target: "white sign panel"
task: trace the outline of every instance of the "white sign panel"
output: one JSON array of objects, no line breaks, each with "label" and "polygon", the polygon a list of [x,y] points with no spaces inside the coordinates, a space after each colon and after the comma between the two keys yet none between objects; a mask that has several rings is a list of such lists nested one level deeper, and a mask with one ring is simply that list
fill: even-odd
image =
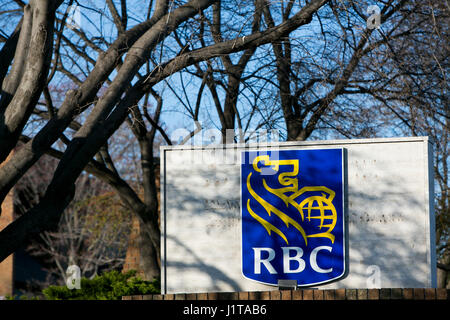
[{"label": "white sign panel", "polygon": [[[264,146],[238,145],[207,147],[161,147],[161,167],[162,293],[182,293],[232,291],[255,291],[276,289],[276,280],[294,279],[298,285],[326,288],[436,287],[435,232],[433,202],[432,148],[426,137],[371,139],[304,142],[287,142]],[[266,176],[257,177],[266,170]]]}]

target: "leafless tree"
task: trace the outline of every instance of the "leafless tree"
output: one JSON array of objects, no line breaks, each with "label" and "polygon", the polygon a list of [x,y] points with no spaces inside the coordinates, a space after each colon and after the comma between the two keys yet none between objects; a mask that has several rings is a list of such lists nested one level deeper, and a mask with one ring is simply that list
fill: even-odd
[{"label": "leafless tree", "polygon": [[[84,170],[112,186],[127,208],[139,217],[142,240],[151,243],[142,254],[147,262],[145,275],[150,279],[159,275],[160,259],[159,254],[160,236],[158,209],[157,144],[172,144],[163,116],[168,104],[178,101],[189,118],[195,121],[201,120],[201,112],[215,113],[223,142],[232,142],[226,138],[227,129],[243,131],[265,127],[276,127],[285,130],[287,140],[302,140],[332,135],[354,137],[385,135],[389,132],[431,136],[436,148],[436,175],[440,193],[438,198],[439,220],[438,230],[440,251],[448,252],[448,88],[446,71],[448,67],[448,5],[437,1],[395,0],[378,1],[380,24],[374,27],[368,1],[313,0],[309,1],[223,0],[193,0],[189,1],[149,0],[145,2],[108,0],[102,3],[78,0],[32,0],[27,4],[21,0],[8,1],[0,15],[12,23],[0,22],[2,47],[0,53],[0,81],[2,88],[0,103],[0,161],[4,161],[20,139],[24,143],[0,169],[0,202],[17,182],[45,153],[60,160],[38,203],[0,233],[0,261],[32,237],[57,226],[64,210],[75,196],[75,183]],[[72,17],[75,4],[83,14],[84,23],[77,23]],[[129,175],[129,165],[141,175]],[[130,143],[117,143],[119,136]],[[198,126],[183,142],[198,132]],[[212,101],[211,108],[204,103],[207,98]]]},{"label": "leafless tree", "polygon": [[448,170],[450,158],[450,150],[449,137],[450,131],[449,86],[448,77],[450,49],[448,40],[450,35],[449,31],[450,9],[447,2],[428,0],[430,1],[411,1],[407,7],[408,11],[403,13],[404,18],[401,28],[404,32],[408,32],[408,36],[396,39],[390,42],[384,53],[378,52],[379,57],[383,57],[384,65],[391,75],[389,82],[378,90],[370,89],[372,95],[379,102],[377,106],[384,123],[388,123],[388,119],[396,119],[397,125],[395,130],[401,134],[417,136],[422,135],[427,135],[433,145],[434,153],[435,201],[436,221],[436,240],[439,272],[442,274],[440,286],[450,286],[450,236],[449,177]]},{"label": "leafless tree", "polygon": [[[104,37],[102,28],[97,28],[102,37],[91,36],[88,30],[67,27],[68,3],[62,6],[62,1],[43,0],[26,3],[15,1],[23,10],[23,18],[16,29],[3,45],[1,55],[6,83],[2,88],[2,102],[0,112],[0,139],[2,143],[0,159],[4,160],[21,137],[26,123],[32,119],[32,115],[42,95],[47,109],[47,120],[33,137],[22,137],[25,143],[0,170],[0,199],[2,199],[24,173],[46,152],[61,158],[43,197],[38,204],[12,223],[0,233],[0,260],[4,259],[32,236],[57,226],[63,211],[74,197],[76,181],[84,169],[95,174],[115,188],[123,202],[138,216],[149,239],[153,266],[149,277],[158,276],[160,237],[154,155],[152,146],[157,131],[162,134],[162,127],[158,124],[162,103],[160,96],[154,87],[167,77],[199,62],[256,47],[269,43],[310,22],[314,14],[329,1],[323,0],[309,1],[287,20],[282,23],[227,40],[218,41],[205,47],[166,57],[153,65],[150,58],[164,46],[164,40],[184,23],[198,15],[208,15],[208,8],[218,1],[194,0],[183,3],[176,1],[151,1],[148,5],[148,15],[130,27],[127,5],[121,0],[121,13],[112,1],[107,1],[108,14],[90,6],[85,6],[102,17],[110,17],[116,31],[115,36]],[[143,177],[143,200],[138,194],[120,175],[108,152],[108,140],[125,120],[129,122],[134,135],[138,137]],[[55,72],[66,75],[74,84],[74,89],[69,90],[60,105],[56,107],[47,91],[51,82],[57,79]],[[149,104],[141,102],[148,92],[153,97],[155,106],[152,116],[146,109]],[[52,149],[52,145],[58,140],[64,141],[65,146],[63,150]],[[19,79],[10,76],[12,71],[21,66],[26,61],[23,71],[17,73]],[[20,58],[26,43],[30,44],[24,58]],[[147,71],[144,66],[149,60],[151,68]],[[28,27],[31,23],[31,34],[28,39]],[[58,7],[62,14],[56,14]]]},{"label": "leafless tree", "polygon": [[[47,275],[45,283],[31,283],[46,286],[57,283],[63,285],[66,279],[66,271],[69,265],[76,265],[80,267],[82,276],[89,277],[97,274],[99,270],[119,269],[124,262],[128,238],[131,227],[131,213],[123,206],[118,198],[107,184],[87,174],[82,174],[76,181],[77,191],[73,200],[63,213],[57,229],[43,232],[26,247],[26,251],[40,260]],[[44,192],[44,188],[51,179],[53,170],[57,167],[57,160],[49,156],[44,156],[16,183],[14,203],[16,215],[20,216],[38,203]]]}]

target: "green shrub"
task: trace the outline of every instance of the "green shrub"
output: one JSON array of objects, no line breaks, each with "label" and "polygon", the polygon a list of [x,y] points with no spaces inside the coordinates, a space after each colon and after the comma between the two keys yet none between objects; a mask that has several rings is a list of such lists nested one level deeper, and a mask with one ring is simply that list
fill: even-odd
[{"label": "green shrub", "polygon": [[117,271],[111,271],[95,277],[93,279],[81,278],[81,289],[70,289],[65,286],[51,286],[43,290],[43,293],[47,299],[52,300],[120,300],[122,296],[145,294],[152,294],[160,292],[160,287],[159,280],[149,281],[143,280],[135,276],[137,271],[129,271],[125,273],[121,273]]},{"label": "green shrub", "polygon": [[30,295],[32,296],[18,294],[16,295],[6,295],[4,299],[7,300],[40,300],[43,299],[39,296]]}]

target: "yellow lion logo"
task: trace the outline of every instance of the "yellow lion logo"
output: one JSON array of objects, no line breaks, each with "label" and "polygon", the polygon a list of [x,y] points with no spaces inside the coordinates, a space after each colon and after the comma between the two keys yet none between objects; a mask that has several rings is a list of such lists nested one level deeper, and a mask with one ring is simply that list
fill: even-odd
[{"label": "yellow lion logo", "polygon": [[[283,187],[275,189],[268,186],[265,179],[263,179],[263,185],[266,190],[280,198],[287,206],[292,205],[298,210],[302,222],[308,223],[313,219],[319,219],[318,233],[306,234],[304,228],[296,221],[258,195],[251,186],[251,181],[252,171],[248,174],[246,183],[248,190],[251,195],[265,210],[269,217],[273,213],[285,223],[286,227],[293,226],[301,234],[307,246],[307,238],[322,237],[330,239],[333,244],[336,237],[332,233],[337,221],[337,212],[332,202],[335,196],[335,192],[324,186],[309,186],[298,189],[299,160],[270,160],[268,155],[256,157],[253,162],[253,169],[257,172],[261,172],[261,168],[265,166],[278,172],[281,165],[292,165],[294,170],[278,174],[278,181]],[[270,236],[272,231],[280,236],[288,244],[288,239],[282,231],[253,211],[250,205],[250,199],[247,200],[247,208],[250,215],[262,225]],[[302,200],[299,204],[295,199],[308,192],[314,192],[315,194]],[[312,213],[317,212],[312,210],[319,210],[319,215],[312,215]],[[321,195],[316,195],[319,191]]]}]

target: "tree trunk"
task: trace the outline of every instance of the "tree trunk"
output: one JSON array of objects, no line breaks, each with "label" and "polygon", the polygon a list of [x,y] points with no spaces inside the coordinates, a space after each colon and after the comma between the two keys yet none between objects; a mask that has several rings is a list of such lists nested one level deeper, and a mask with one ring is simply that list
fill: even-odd
[{"label": "tree trunk", "polygon": [[146,280],[160,279],[160,267],[158,255],[159,249],[154,246],[144,223],[136,216],[133,217],[132,229],[129,238],[127,252],[123,269],[123,273],[132,270],[136,270],[138,276]]},{"label": "tree trunk", "polygon": [[[49,1],[30,1],[31,7],[26,6],[25,11],[24,22],[16,51],[15,59],[20,59],[15,61],[11,70],[13,73],[8,76],[6,85],[2,89],[9,90],[18,89],[13,92],[8,92],[2,93],[2,103],[8,103],[7,107],[3,106],[0,112],[0,144],[2,147],[0,150],[0,161],[4,161],[16,144],[24,127],[37,103],[39,98],[46,83],[52,55],[55,12],[60,3],[59,1]],[[21,63],[25,63],[24,67]]]},{"label": "tree trunk", "polygon": [[160,273],[159,252],[160,248],[155,248],[150,238],[149,233],[145,230],[145,226],[140,223],[138,238],[138,245],[140,258],[139,261],[139,269],[141,272],[142,277],[146,280],[160,279]]},{"label": "tree trunk", "polygon": [[[437,288],[450,288],[450,271],[443,268],[438,267],[437,270]],[[450,255],[449,255],[445,257],[440,261],[439,261],[442,265],[446,266],[450,266]]]}]

